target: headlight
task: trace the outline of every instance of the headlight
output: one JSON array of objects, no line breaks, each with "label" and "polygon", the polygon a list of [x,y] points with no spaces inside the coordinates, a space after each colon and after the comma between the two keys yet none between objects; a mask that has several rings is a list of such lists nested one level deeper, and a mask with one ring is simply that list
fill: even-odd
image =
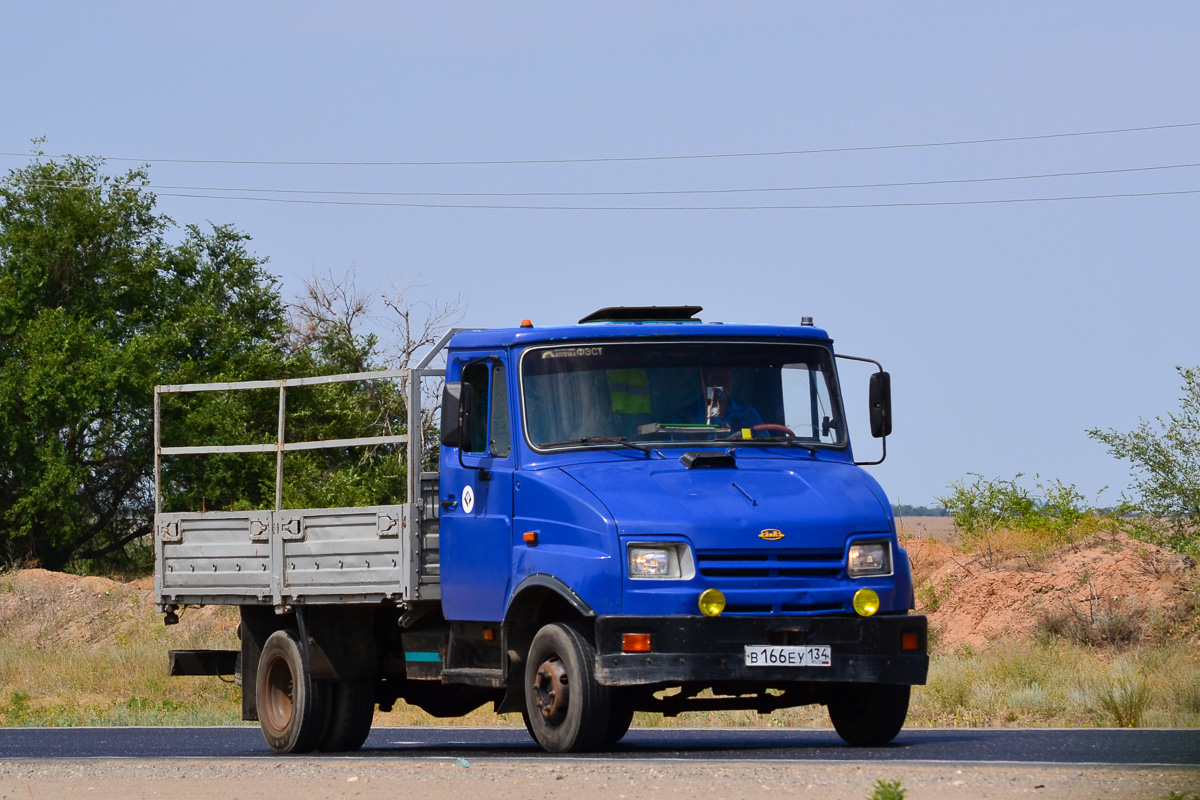
[{"label": "headlight", "polygon": [[861,542],[851,545],[848,556],[848,576],[852,578],[871,576],[887,576],[893,574],[892,566],[890,542]]},{"label": "headlight", "polygon": [[631,579],[666,579],[685,580],[694,577],[695,571],[690,549],[687,545],[674,543],[658,544],[635,543],[628,546],[628,574]]}]

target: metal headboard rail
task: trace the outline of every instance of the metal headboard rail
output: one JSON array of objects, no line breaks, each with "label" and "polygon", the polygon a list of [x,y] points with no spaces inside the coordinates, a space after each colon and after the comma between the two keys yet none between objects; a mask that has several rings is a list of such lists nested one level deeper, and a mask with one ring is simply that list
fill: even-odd
[{"label": "metal headboard rail", "polygon": [[[288,379],[163,385],[154,387],[154,446],[155,512],[162,513],[161,469],[163,456],[276,452],[275,511],[282,511],[283,475],[283,459],[285,452],[391,444],[408,444],[408,469],[409,499],[415,497],[413,476],[419,477],[423,444],[420,421],[420,381],[424,371],[399,369]],[[285,442],[286,392],[288,388],[399,378],[406,388],[409,411],[409,434],[298,442]],[[161,395],[172,394],[267,389],[277,388],[279,393],[277,439],[275,443],[168,447],[161,446]],[[419,423],[414,427],[411,422],[415,418]]]}]

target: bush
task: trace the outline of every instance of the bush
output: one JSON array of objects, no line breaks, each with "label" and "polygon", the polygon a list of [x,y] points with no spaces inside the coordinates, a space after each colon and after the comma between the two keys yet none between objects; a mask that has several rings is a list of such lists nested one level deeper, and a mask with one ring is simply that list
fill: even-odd
[{"label": "bush", "polygon": [[1111,680],[1097,686],[1094,691],[1094,699],[1099,710],[1108,715],[1115,727],[1128,728],[1141,727],[1144,715],[1152,699],[1151,689],[1146,680],[1127,664],[1116,664],[1114,668],[1114,674]]},{"label": "bush", "polygon": [[1134,481],[1133,488],[1139,496],[1135,505],[1144,517],[1132,526],[1131,535],[1200,558],[1200,367],[1187,368],[1176,367],[1183,381],[1179,412],[1156,418],[1157,427],[1143,420],[1136,430],[1127,433],[1096,428],[1087,431],[1089,436],[1106,445],[1113,456],[1132,462]]},{"label": "bush", "polygon": [[940,583],[929,579],[922,582],[916,589],[916,595],[921,604],[921,610],[925,613],[932,613],[937,611],[941,604],[950,594],[953,582],[951,578],[945,577]]},{"label": "bush", "polygon": [[904,800],[906,793],[902,785],[900,780],[890,781],[879,779],[875,782],[873,791],[868,800]]},{"label": "bush", "polygon": [[31,695],[23,691],[12,691],[9,695],[8,702],[0,707],[0,718],[9,726],[16,726],[24,724],[29,716]]},{"label": "bush", "polygon": [[1085,497],[1074,486],[1055,479],[1044,482],[1036,475],[1033,482],[1041,494],[1035,495],[1018,482],[1024,475],[1018,474],[1011,479],[991,479],[970,472],[967,477],[950,484],[951,494],[937,499],[950,513],[967,549],[980,553],[986,565],[993,566],[1002,556],[1018,553],[1042,557],[1063,546],[1070,545],[1103,531],[1116,529],[1116,518],[1124,509],[1118,509],[1113,513],[1103,513],[1085,503]]},{"label": "bush", "polygon": [[1097,597],[1094,590],[1086,608],[1082,608],[1065,599],[1059,609],[1043,609],[1039,614],[1033,633],[1034,641],[1047,646],[1061,639],[1075,644],[1092,647],[1126,648],[1142,644],[1149,638],[1152,620],[1144,607],[1126,607],[1116,600]]}]

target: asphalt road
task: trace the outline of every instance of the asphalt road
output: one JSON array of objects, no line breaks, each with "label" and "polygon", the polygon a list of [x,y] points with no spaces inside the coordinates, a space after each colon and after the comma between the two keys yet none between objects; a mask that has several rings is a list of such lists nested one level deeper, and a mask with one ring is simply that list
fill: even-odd
[{"label": "asphalt road", "polygon": [[[1200,767],[1200,730],[1044,729],[905,729],[890,746],[875,748],[847,748],[832,730],[752,729],[634,729],[617,745],[604,752],[575,756],[584,759],[687,759],[720,760],[910,762]],[[257,727],[189,727],[181,728],[0,728],[0,759],[163,758],[279,758],[268,749]],[[503,758],[513,760],[554,758],[542,752],[521,728],[418,727],[414,728],[375,728],[363,749],[347,757],[373,759]]]}]

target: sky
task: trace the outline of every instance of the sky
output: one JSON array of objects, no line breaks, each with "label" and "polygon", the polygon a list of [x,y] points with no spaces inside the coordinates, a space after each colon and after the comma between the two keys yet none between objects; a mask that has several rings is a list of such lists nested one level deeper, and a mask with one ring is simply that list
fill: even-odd
[{"label": "sky", "polygon": [[[0,12],[0,173],[23,166],[39,136],[44,153],[103,156],[114,174],[145,162],[162,211],[181,224],[229,223],[246,232],[289,298],[315,273],[341,276],[353,268],[358,289],[376,295],[413,283],[412,299],[464,301],[464,326],[571,323],[600,306],[699,304],[707,321],[793,324],[811,315],[841,352],[878,359],[892,375],[895,427],[885,464],[870,468],[895,503],[930,504],[966,475],[1062,479],[1102,505],[1116,503],[1129,483],[1129,468],[1085,434],[1090,427],[1126,429],[1178,409],[1179,366],[1200,365],[1200,79],[1200,4],[1075,2],[936,3],[486,2],[4,2]],[[846,374],[850,409],[866,407],[865,376]],[[864,459],[878,451],[859,423],[856,453]]]}]

